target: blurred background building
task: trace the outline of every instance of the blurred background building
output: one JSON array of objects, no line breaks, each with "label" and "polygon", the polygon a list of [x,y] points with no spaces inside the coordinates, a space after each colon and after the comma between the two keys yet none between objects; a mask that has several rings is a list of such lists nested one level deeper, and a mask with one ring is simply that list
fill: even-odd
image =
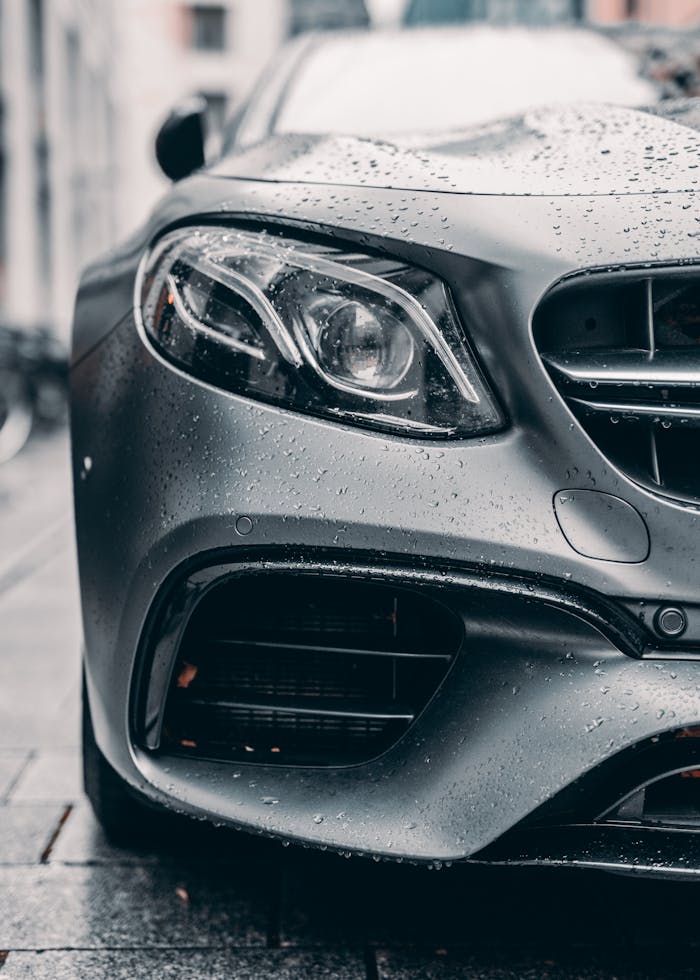
[{"label": "blurred background building", "polygon": [[288,0],[224,0],[218,3],[184,3],[179,0],[117,0],[118,10],[115,19],[115,46],[120,56],[114,73],[116,85],[115,121],[118,141],[115,195],[118,200],[118,234],[126,233],[144,219],[147,206],[166,186],[153,157],[153,140],[157,128],[174,104],[189,95],[200,94],[207,102],[210,127],[217,130],[234,105],[245,95],[257,75],[288,34]]},{"label": "blurred background building", "polygon": [[110,241],[114,234],[114,64],[112,3],[83,0],[0,0],[0,318],[19,325],[66,322],[72,300],[76,269]]},{"label": "blurred background building", "polygon": [[632,20],[653,24],[676,26],[696,25],[700,14],[700,3],[696,0],[407,0],[404,9],[404,22],[409,24],[428,23],[449,23],[484,20],[500,23],[528,23],[535,24],[578,21],[589,21],[595,23],[616,23]]},{"label": "blurred background building", "polygon": [[625,20],[636,20],[647,23],[681,27],[696,25],[700,14],[700,4],[695,0],[588,0],[588,15],[593,21],[613,23]]},{"label": "blurred background building", "polygon": [[404,15],[404,22],[410,25],[425,23],[449,23],[484,20],[496,23],[519,23],[532,24],[553,23],[583,19],[585,14],[586,0],[408,0]]},{"label": "blurred background building", "polygon": [[23,327],[49,323],[67,338],[78,271],[90,259],[136,226],[165,185],[153,157],[153,140],[160,122],[177,100],[195,93],[206,98],[212,130],[216,130],[234,105],[243,98],[269,58],[288,37],[314,27],[319,29],[368,26],[369,20],[364,0],[223,0],[217,3],[184,3],[179,0],[0,0],[0,321]]},{"label": "blurred background building", "polygon": [[205,98],[213,132],[244,97],[265,64],[286,39],[309,29],[475,22],[518,23],[594,22],[603,25],[657,23],[676,29],[662,44],[676,44],[673,38],[684,38],[682,56],[666,57],[653,36],[634,34],[642,65],[694,95],[700,57],[697,32],[677,31],[700,21],[700,0],[223,0],[188,3],[181,0],[0,0],[0,321],[25,326],[48,323],[67,339],[74,291],[80,268],[93,256],[133,229],[166,185],[155,164],[152,147],[157,127],[175,101],[195,93]]}]

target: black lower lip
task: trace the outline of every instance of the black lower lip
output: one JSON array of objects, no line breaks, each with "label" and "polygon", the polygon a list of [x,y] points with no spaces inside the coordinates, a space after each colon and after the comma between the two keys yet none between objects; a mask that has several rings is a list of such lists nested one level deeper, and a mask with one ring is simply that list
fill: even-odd
[{"label": "black lower lip", "polygon": [[700,834],[638,827],[580,825],[514,831],[476,856],[476,860],[492,864],[539,866],[581,867],[620,873],[676,879],[685,878],[696,880],[700,877]]}]

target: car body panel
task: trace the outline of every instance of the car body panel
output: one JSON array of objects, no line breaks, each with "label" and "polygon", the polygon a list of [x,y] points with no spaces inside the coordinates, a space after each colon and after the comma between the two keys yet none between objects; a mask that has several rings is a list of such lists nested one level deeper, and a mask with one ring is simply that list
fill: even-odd
[{"label": "car body panel", "polygon": [[[217,168],[176,185],[132,242],[88,271],[78,298],[73,371],[73,443],[77,528],[90,703],[99,747],[122,777],[156,800],[196,814],[330,847],[424,860],[462,859],[486,847],[566,786],[627,745],[700,720],[700,637],[686,662],[635,660],[592,626],[568,619],[557,648],[508,636],[480,635],[478,654],[460,656],[443,687],[407,735],[381,759],[363,766],[328,772],[197,763],[196,779],[190,760],[149,756],[133,744],[131,699],[144,630],[161,587],[195,559],[236,563],[237,555],[280,549],[308,552],[308,560],[337,553],[371,572],[390,558],[408,572],[448,564],[455,576],[466,572],[488,583],[495,572],[532,585],[554,581],[614,600],[632,621],[644,621],[644,603],[666,600],[695,608],[700,590],[698,509],[647,491],[614,468],[575,421],[541,365],[531,334],[532,310],[554,282],[583,269],[694,263],[699,260],[694,177],[677,180],[678,192],[631,194],[625,174],[609,181],[623,194],[505,196],[424,189],[423,171],[411,190],[344,182],[340,150],[318,163],[325,141],[288,139],[255,149],[258,156]],[[391,254],[430,269],[447,281],[468,334],[510,424],[494,436],[437,443],[373,433],[298,414],[212,388],[167,364],[139,334],[132,310],[138,262],[151,241],[170,227],[204,222],[285,230]],[[594,490],[619,497],[640,514],[650,536],[649,556],[633,563],[587,558],[568,545],[552,505],[557,491]],[[648,117],[642,136],[668,144],[668,123]],[[651,160],[643,187],[661,187],[665,162]],[[696,143],[689,128],[672,126],[679,148]],[[242,539],[234,526],[239,515],[251,517],[252,531]],[[407,183],[401,172],[390,183]]]},{"label": "car body panel", "polygon": [[693,191],[700,187],[696,171],[700,162],[700,139],[695,131],[682,132],[676,120],[625,107],[580,104],[565,107],[549,106],[533,109],[525,114],[454,132],[417,134],[386,140],[337,135],[280,134],[221,159],[210,172],[231,177],[299,182],[480,195],[575,196]]}]

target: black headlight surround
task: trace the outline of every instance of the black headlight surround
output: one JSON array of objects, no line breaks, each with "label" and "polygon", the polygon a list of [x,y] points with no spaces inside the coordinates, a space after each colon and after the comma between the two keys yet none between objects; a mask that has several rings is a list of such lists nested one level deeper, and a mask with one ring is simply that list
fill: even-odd
[{"label": "black headlight surround", "polygon": [[[432,272],[389,256],[326,244],[317,236],[310,242],[291,234],[203,223],[166,232],[143,257],[138,273],[135,291],[135,316],[142,337],[166,362],[187,375],[219,389],[298,412],[389,434],[428,440],[461,439],[493,434],[505,426],[504,416],[480,368],[458,316],[447,284]],[[328,381],[309,350],[298,310],[292,304],[279,315],[274,332],[265,314],[274,310],[270,303],[261,311],[259,290],[244,283],[239,271],[221,266],[218,271],[234,275],[241,283],[241,294],[216,278],[210,297],[217,304],[224,300],[256,335],[256,349],[243,358],[240,342],[200,320],[196,330],[179,315],[183,310],[182,295],[173,296],[174,286],[189,266],[180,246],[194,243],[203,250],[214,249],[217,263],[236,252],[236,261],[241,260],[241,246],[250,246],[252,256],[275,254],[285,267],[315,273],[322,289],[351,287],[359,294],[365,289],[398,304],[419,343],[423,343],[422,357],[414,357],[401,391],[365,392]],[[282,344],[274,335],[283,331],[289,336]],[[277,296],[285,295],[277,283]],[[199,268],[194,279],[203,279]],[[173,246],[179,251],[172,261]]]}]

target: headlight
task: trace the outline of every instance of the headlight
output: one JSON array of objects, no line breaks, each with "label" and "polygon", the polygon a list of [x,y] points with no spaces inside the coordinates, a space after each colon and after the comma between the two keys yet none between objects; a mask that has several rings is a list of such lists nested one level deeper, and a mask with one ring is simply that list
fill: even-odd
[{"label": "headlight", "polygon": [[443,282],[428,273],[390,259],[347,253],[259,233],[206,227],[176,231],[163,238],[147,257],[140,280],[138,301],[143,329],[160,355],[190,374],[229,391],[300,411],[387,431],[429,437],[483,434],[501,427],[503,418],[467,347]]}]

